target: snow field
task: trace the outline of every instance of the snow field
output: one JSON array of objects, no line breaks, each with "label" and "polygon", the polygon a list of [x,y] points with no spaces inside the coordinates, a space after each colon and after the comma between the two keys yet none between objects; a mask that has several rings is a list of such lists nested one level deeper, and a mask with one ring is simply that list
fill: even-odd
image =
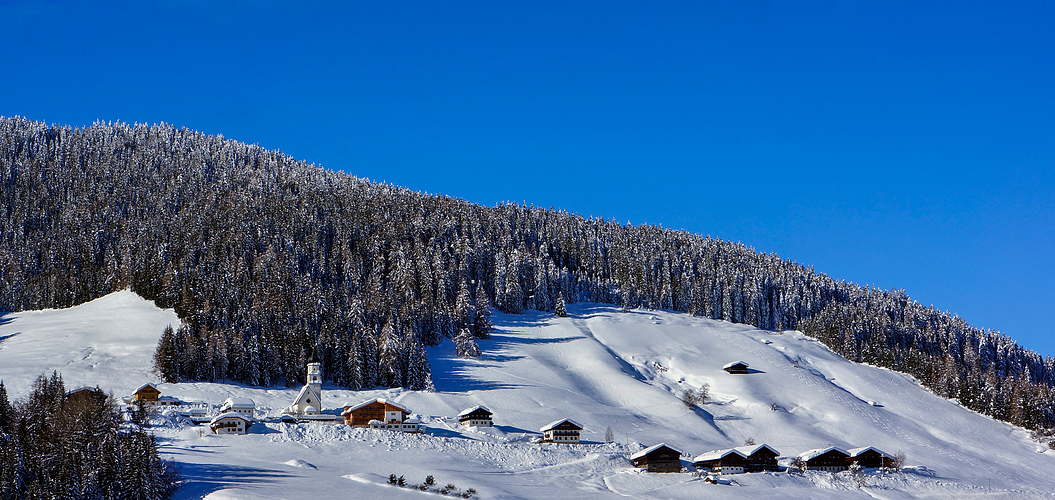
[{"label": "snow field", "polygon": [[[458,359],[450,343],[429,350],[437,393],[421,393],[395,388],[353,392],[324,384],[323,404],[327,412],[374,397],[386,397],[410,408],[428,429],[426,434],[405,434],[328,424],[257,424],[244,436],[219,436],[161,415],[154,429],[165,457],[180,463],[186,482],[176,498],[330,498],[358,496],[428,499],[432,494],[386,485],[389,474],[403,475],[411,485],[432,474],[438,484],[477,489],[480,498],[614,498],[628,495],[659,499],[722,498],[1048,498],[1055,489],[1055,456],[1028,439],[1026,431],[971,412],[920,387],[910,376],[849,362],[799,332],[774,332],[662,311],[622,311],[608,305],[574,304],[567,319],[532,311],[519,315],[495,314],[493,338],[479,342],[484,354],[475,359]],[[229,396],[249,397],[256,402],[258,418],[273,417],[295,397],[298,388],[258,388],[218,383],[161,384],[150,369],[153,350],[163,328],[178,319],[125,290],[70,309],[14,313],[0,319],[0,374],[13,400],[28,393],[36,376],[58,369],[68,388],[96,385],[119,396],[154,381],[164,394],[218,406]],[[747,438],[771,445],[787,457],[812,448],[874,446],[890,453],[905,451],[910,466],[904,473],[869,472],[864,489],[856,488],[848,473],[769,473],[720,476],[716,485],[689,474],[649,474],[629,466],[628,455],[662,441],[695,456],[706,451],[742,445]],[[586,426],[581,446],[533,443],[542,424],[568,417]],[[495,428],[464,429],[453,416],[479,403],[494,411]],[[689,409],[679,400],[684,389],[709,385],[710,398],[696,409]],[[729,375],[720,366],[739,358],[750,363],[750,375]],[[609,426],[616,442],[601,443]]]}]

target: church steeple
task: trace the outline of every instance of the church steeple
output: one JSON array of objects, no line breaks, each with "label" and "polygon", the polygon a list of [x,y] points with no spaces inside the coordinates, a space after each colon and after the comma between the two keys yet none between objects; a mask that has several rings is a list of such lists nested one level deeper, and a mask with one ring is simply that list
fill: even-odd
[{"label": "church steeple", "polygon": [[[321,372],[321,363],[316,356],[314,348],[313,347],[307,359],[307,385],[313,389],[320,399],[322,395],[321,390],[322,381]],[[321,409],[321,404],[316,406]]]}]

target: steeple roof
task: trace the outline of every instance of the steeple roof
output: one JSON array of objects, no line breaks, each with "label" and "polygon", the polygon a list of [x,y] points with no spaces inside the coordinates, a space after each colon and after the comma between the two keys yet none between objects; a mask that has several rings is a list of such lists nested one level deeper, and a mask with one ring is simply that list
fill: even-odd
[{"label": "steeple roof", "polygon": [[316,363],[320,363],[320,362],[316,356],[314,347],[310,349],[306,363],[309,364]]}]

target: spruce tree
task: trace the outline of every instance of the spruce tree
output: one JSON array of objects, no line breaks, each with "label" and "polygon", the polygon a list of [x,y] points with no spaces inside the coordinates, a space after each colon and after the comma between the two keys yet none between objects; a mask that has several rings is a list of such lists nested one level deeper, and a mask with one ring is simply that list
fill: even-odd
[{"label": "spruce tree", "polygon": [[555,303],[554,310],[555,315],[559,317],[567,317],[567,313],[562,293],[559,293],[557,299]]}]

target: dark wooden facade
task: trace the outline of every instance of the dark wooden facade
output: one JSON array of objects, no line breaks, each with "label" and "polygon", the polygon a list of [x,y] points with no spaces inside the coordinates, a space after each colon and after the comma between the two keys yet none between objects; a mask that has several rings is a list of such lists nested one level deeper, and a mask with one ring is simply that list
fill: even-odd
[{"label": "dark wooden facade", "polygon": [[638,468],[644,468],[649,472],[680,472],[682,468],[681,465],[681,452],[665,445],[663,445],[642,455],[635,455],[632,461],[634,466]]},{"label": "dark wooden facade", "polygon": [[745,461],[745,472],[778,471],[778,466],[777,461],[778,453],[767,446],[761,446],[749,455]]},{"label": "dark wooden facade", "polygon": [[467,413],[462,413],[458,415],[459,423],[464,426],[482,425],[487,426],[493,425],[492,416],[493,414],[485,408],[479,406]]},{"label": "dark wooden facade", "polygon": [[748,374],[749,372],[748,364],[741,362],[737,362],[722,368],[726,371],[731,374]]},{"label": "dark wooden facade", "polygon": [[837,449],[831,449],[806,460],[806,465],[809,470],[816,470],[832,472],[839,472],[847,469],[849,456],[847,453]]},{"label": "dark wooden facade", "polygon": [[694,466],[699,470],[719,471],[723,468],[746,468],[747,462],[746,458],[734,451],[723,456],[710,459],[698,460],[694,462]]},{"label": "dark wooden facade", "polygon": [[849,458],[847,463],[857,462],[861,467],[872,468],[893,467],[893,458],[888,456],[877,450],[872,448],[868,448]]}]

